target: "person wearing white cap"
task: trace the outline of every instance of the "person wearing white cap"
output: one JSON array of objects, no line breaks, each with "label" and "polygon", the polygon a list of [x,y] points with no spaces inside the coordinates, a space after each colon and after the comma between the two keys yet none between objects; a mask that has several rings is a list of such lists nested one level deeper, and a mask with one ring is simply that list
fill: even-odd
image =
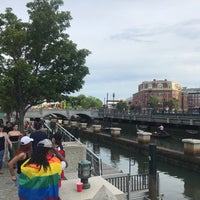
[{"label": "person wearing white cap", "polygon": [[[15,180],[18,186],[18,177],[21,172],[21,165],[31,156],[32,150],[32,143],[33,139],[27,136],[25,136],[21,138],[20,142],[20,146],[12,160],[9,161],[8,165],[9,171],[11,175],[11,178],[14,182]],[[17,176],[16,176],[14,168],[17,163]]]}]

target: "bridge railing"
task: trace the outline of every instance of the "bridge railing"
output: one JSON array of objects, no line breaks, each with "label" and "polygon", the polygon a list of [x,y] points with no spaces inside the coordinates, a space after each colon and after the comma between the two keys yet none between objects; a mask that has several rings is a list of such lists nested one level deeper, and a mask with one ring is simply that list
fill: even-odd
[{"label": "bridge railing", "polygon": [[[95,176],[101,176],[102,174],[102,162],[101,158],[100,158],[94,153],[89,149],[86,146],[86,159],[91,162],[92,170],[92,174]],[[75,141],[81,144],[82,144],[81,142],[68,131],[60,125],[61,124],[56,123],[56,131],[61,134],[62,134],[63,138],[63,141],[67,141],[72,142],[70,141]],[[47,134],[50,136],[52,133],[52,131],[50,127],[45,123],[45,127],[47,128]]]}]

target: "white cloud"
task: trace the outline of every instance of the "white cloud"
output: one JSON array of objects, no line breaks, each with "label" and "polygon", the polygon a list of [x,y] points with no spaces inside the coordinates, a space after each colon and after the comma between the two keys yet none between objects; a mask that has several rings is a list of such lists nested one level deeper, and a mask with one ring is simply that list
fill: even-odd
[{"label": "white cloud", "polygon": [[[91,73],[85,79],[85,84],[78,94],[82,93],[89,96],[94,96],[103,100],[108,92],[111,96],[114,91],[117,98],[128,98],[138,90],[138,84],[146,80],[161,79],[166,79],[179,82],[182,86],[193,87],[200,87],[199,81],[200,73],[200,1],[194,0],[150,0],[103,0],[99,1],[91,0],[64,0],[64,5],[61,9],[70,11],[73,18],[71,22],[71,27],[67,30],[71,38],[78,46],[78,48],[86,48],[93,52],[87,59],[87,65]],[[0,11],[3,12],[4,8],[8,6],[13,7],[16,14],[20,17],[26,19],[26,10],[25,5],[29,0],[21,0],[17,3],[13,0],[2,1]]]}]

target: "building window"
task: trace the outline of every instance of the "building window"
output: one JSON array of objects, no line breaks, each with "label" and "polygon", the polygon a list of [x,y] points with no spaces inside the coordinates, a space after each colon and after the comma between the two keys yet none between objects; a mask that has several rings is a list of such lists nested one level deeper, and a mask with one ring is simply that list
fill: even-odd
[{"label": "building window", "polygon": [[161,83],[160,83],[156,86],[159,88],[163,88],[163,84]]}]

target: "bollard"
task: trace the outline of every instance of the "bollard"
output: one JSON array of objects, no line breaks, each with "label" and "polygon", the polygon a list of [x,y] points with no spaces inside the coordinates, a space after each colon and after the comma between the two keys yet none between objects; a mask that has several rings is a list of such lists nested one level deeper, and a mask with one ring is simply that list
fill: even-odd
[{"label": "bollard", "polygon": [[149,174],[156,177],[157,170],[156,157],[156,145],[154,144],[149,144]]},{"label": "bollard", "polygon": [[142,144],[146,144],[150,142],[151,138],[151,134],[152,135],[150,132],[140,131],[142,132],[137,132],[138,136],[138,143]]},{"label": "bollard", "polygon": [[81,130],[85,130],[87,127],[87,123],[80,123],[80,128]]},{"label": "bollard", "polygon": [[157,199],[157,194],[159,193],[157,185],[158,185],[157,169],[156,158],[156,145],[154,144],[150,144],[149,147],[149,195],[150,199]]},{"label": "bollard", "polygon": [[111,136],[112,136],[116,137],[120,135],[121,128],[117,128],[114,127],[110,128],[111,134]]},{"label": "bollard", "polygon": [[101,125],[92,125],[93,129],[93,132],[96,133],[100,132],[101,130]]},{"label": "bollard", "polygon": [[187,155],[195,155],[193,156],[197,155],[200,155],[200,140],[196,139],[182,139],[182,141],[184,144],[184,154]]}]

